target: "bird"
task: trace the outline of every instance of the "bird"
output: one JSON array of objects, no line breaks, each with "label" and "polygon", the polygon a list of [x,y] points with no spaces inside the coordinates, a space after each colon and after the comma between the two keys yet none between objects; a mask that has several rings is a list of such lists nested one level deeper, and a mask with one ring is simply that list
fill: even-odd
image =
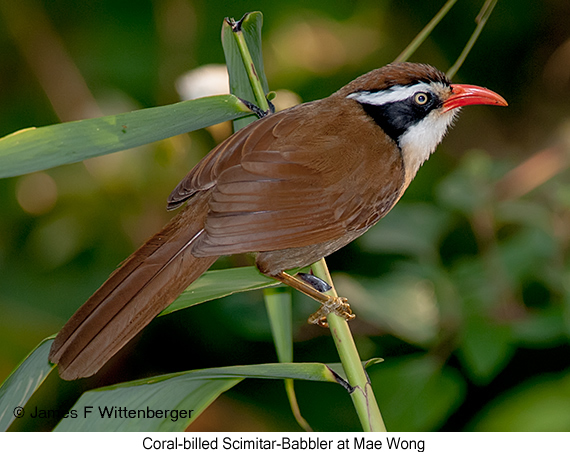
[{"label": "bird", "polygon": [[323,307],[310,320],[324,325],[326,316],[332,311],[348,320],[354,317],[345,298],[327,295],[319,279],[309,275],[294,275],[285,271],[306,267],[327,256],[359,237],[389,212],[402,196],[419,169],[434,151],[464,106],[480,104],[507,106],[505,99],[491,90],[473,85],[453,84],[444,73],[426,63],[390,63],[358,77],[328,97],[298,105],[276,113],[267,114],[238,131],[214,148],[185,176],[168,197],[167,209],[172,210],[185,205],[182,211],[127,259],[78,310],[58,333],[51,347],[49,360],[58,365],[61,378],[71,380],[92,376],[114,355],[222,255],[256,253],[256,265],[260,272],[300,291],[322,303]]}]

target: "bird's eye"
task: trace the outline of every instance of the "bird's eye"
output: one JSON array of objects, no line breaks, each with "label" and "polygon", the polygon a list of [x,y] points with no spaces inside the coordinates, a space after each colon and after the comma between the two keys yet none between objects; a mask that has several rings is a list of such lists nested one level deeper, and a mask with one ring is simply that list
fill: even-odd
[{"label": "bird's eye", "polygon": [[414,101],[419,105],[424,105],[428,102],[429,98],[428,94],[423,92],[418,92],[420,93],[416,93],[414,97]]}]

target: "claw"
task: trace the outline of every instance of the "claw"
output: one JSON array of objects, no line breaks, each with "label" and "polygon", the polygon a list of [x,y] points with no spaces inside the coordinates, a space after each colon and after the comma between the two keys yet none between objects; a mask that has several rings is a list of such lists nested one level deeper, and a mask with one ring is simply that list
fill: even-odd
[{"label": "claw", "polygon": [[349,304],[347,303],[347,299],[342,297],[330,297],[329,301],[323,304],[319,310],[314,313],[309,317],[308,322],[309,323],[318,325],[322,327],[328,327],[327,316],[332,312],[348,321],[354,319],[355,315],[353,314]]},{"label": "claw", "polygon": [[275,108],[273,104],[269,101],[268,102],[269,108],[266,112],[259,107],[253,103],[246,100],[247,99],[239,98],[240,101],[253,113],[260,119],[264,117],[274,113],[275,112]]}]

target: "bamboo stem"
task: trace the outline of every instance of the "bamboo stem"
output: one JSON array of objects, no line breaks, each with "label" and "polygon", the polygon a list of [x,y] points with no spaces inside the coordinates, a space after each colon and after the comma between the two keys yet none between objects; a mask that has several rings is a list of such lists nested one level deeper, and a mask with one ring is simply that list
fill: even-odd
[{"label": "bamboo stem", "polygon": [[[353,389],[351,397],[364,431],[386,432],[386,428],[369,379],[362,364],[347,321],[331,312],[327,317],[327,321],[349,383]],[[328,283],[333,288],[326,293],[333,296],[338,296],[335,289],[324,258],[312,265],[313,274]]]}]

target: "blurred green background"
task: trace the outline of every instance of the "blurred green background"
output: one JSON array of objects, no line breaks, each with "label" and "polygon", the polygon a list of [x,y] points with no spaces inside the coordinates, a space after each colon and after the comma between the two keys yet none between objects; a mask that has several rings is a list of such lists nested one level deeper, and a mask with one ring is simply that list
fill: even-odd
[{"label": "blurred green background", "polygon": [[[397,207],[364,237],[327,259],[340,294],[348,297],[358,317],[351,325],[363,359],[379,356],[387,360],[369,370],[388,430],[570,430],[570,171],[570,3],[566,0],[501,0],[455,81],[488,86],[509,100],[509,108],[470,107],[421,171]],[[223,18],[259,9],[264,15],[263,43],[267,76],[282,105],[325,97],[361,73],[391,62],[445,2],[406,0],[381,1],[283,0],[278,2],[201,0],[18,0],[0,0],[0,136],[25,128],[167,104],[180,100],[175,83],[185,72],[209,64],[224,64],[219,35]],[[121,261],[168,220],[165,198],[189,169],[230,131],[228,124],[85,162],[0,181],[0,381],[4,380],[41,339],[56,332]],[[277,361],[260,292],[220,299],[153,322],[109,367],[97,384],[186,369]],[[247,381],[223,396],[190,427],[196,430],[296,430],[280,381]],[[431,63],[444,71],[452,65],[473,30],[482,1],[460,1],[411,60]],[[359,430],[359,424],[347,393],[333,385],[297,382],[300,407],[307,420],[318,430]],[[300,361],[338,362],[328,331],[304,323],[316,303],[295,295],[295,358]],[[220,259],[217,268],[251,263],[247,256]]]}]

